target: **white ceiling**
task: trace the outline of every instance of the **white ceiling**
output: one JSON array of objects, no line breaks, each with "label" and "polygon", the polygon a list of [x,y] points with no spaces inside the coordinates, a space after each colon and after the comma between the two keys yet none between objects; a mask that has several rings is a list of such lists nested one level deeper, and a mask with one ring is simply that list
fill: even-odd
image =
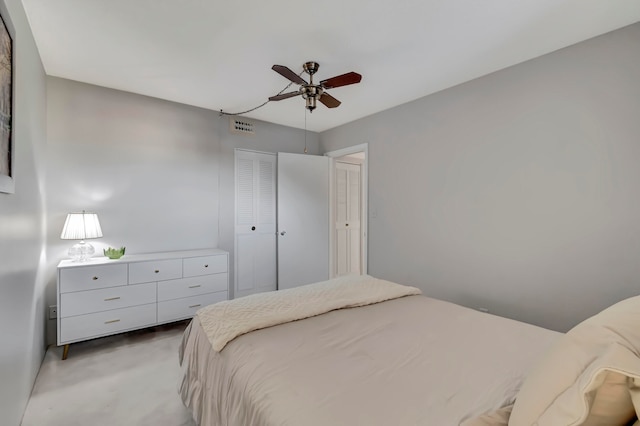
[{"label": "white ceiling", "polygon": [[[225,112],[240,112],[259,105],[283,89],[289,81],[270,69],[273,64],[281,64],[299,73],[303,62],[313,60],[320,63],[316,81],[354,70],[363,75],[362,83],[327,91],[344,103],[338,108],[328,109],[321,105],[307,117],[307,129],[322,131],[392,107],[630,24],[640,21],[640,0],[244,0],[22,0],[47,74]],[[304,99],[296,97],[269,104],[245,116],[299,128],[305,127]]]}]

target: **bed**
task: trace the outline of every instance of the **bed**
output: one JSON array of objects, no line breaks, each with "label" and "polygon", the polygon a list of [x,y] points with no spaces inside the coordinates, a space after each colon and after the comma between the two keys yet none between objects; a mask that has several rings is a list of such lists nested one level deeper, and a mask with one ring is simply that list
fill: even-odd
[{"label": "bed", "polygon": [[[197,424],[202,426],[333,425],[469,425],[507,424],[530,425],[538,420],[536,409],[548,412],[557,397],[541,398],[532,389],[533,408],[515,401],[528,374],[560,347],[566,335],[535,326],[491,315],[421,295],[419,290],[367,276],[341,278],[283,291],[250,296],[200,309],[185,331],[179,355],[182,372],[178,390],[184,403],[191,411]],[[543,422],[539,425],[586,424],[582,412],[570,423]],[[532,386],[546,386],[543,373]],[[623,424],[631,424],[636,412],[631,410]],[[633,373],[624,389],[633,389]],[[629,390],[627,400],[634,409],[632,394]]]}]

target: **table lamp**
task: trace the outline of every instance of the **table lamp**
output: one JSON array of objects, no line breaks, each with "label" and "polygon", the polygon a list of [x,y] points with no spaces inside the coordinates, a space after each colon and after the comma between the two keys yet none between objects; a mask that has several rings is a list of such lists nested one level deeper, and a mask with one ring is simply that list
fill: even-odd
[{"label": "table lamp", "polygon": [[98,217],[96,213],[88,213],[84,211],[78,213],[68,213],[60,238],[64,240],[80,240],[80,242],[74,245],[69,249],[68,254],[73,260],[78,262],[87,261],[95,252],[94,247],[83,240],[90,239],[99,238],[103,236]]}]

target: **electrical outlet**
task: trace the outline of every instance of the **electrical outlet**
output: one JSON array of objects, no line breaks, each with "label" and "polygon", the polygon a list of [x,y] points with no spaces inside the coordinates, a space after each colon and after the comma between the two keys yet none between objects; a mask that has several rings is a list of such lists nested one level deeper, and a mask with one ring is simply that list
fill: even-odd
[{"label": "electrical outlet", "polygon": [[49,319],[57,319],[58,312],[57,305],[50,305],[49,308]]}]

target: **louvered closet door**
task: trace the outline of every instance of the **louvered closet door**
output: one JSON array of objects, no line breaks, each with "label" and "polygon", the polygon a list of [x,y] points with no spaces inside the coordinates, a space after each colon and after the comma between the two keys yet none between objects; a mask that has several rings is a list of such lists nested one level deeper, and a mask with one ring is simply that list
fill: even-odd
[{"label": "louvered closet door", "polygon": [[266,291],[277,290],[276,257],[276,155],[246,151],[236,150],[235,156],[236,208],[235,233],[235,297]]},{"label": "louvered closet door", "polygon": [[336,276],[355,274],[361,274],[361,202],[362,198],[361,187],[361,165],[336,162],[335,167],[335,189],[336,193],[335,214],[335,256],[334,263]]}]

